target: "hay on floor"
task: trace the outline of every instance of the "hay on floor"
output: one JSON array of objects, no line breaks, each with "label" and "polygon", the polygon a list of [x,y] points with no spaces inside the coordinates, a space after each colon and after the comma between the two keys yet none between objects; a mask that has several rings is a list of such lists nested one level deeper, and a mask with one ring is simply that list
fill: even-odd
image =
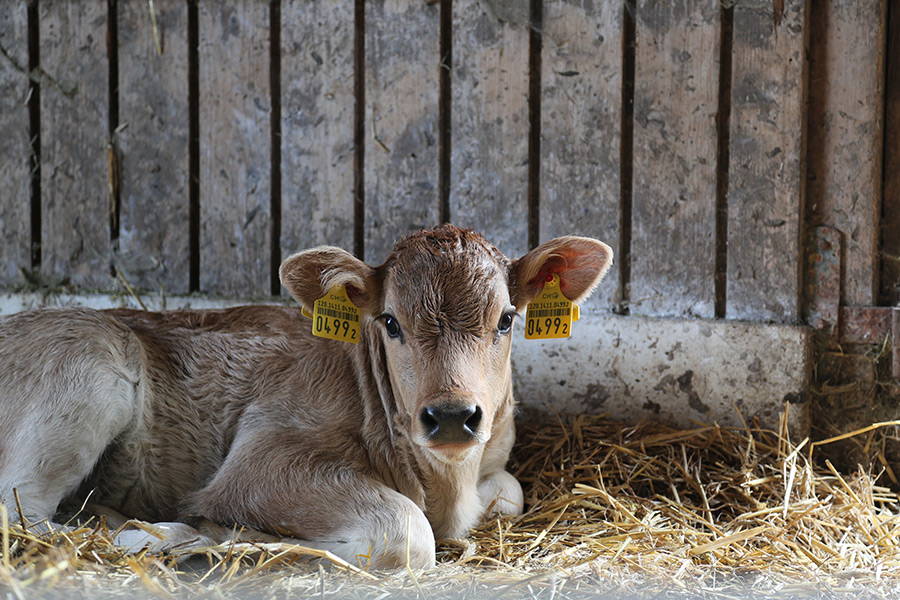
[{"label": "hay on floor", "polygon": [[[581,589],[590,580],[599,585],[617,576],[622,583],[633,576],[642,590],[650,580],[661,589],[721,591],[736,581],[765,580],[782,591],[811,585],[894,590],[900,583],[900,496],[876,481],[895,479],[894,472],[841,474],[828,461],[816,461],[816,448],[806,440],[794,446],[782,432],[709,426],[680,430],[654,424],[628,426],[600,417],[578,416],[521,427],[512,465],[526,492],[527,513],[517,518],[489,518],[465,540],[442,541],[439,552],[440,569],[427,573],[371,573],[333,557],[285,544],[235,544],[194,551],[189,562],[184,555],[127,555],[110,543],[110,532],[99,522],[72,532],[38,536],[12,522],[0,541],[0,583],[12,597],[25,598],[29,589],[45,589],[77,579],[111,587],[139,584],[154,596],[170,597],[205,590],[219,594],[264,582],[269,592],[290,579],[292,593],[325,593],[327,583],[340,582],[341,595],[379,596],[378,590],[407,590],[418,596],[441,597],[440,590],[485,584],[536,596],[553,585],[553,596],[565,597],[559,581],[569,581],[567,590]],[[308,560],[316,555],[332,565],[326,570]]]}]

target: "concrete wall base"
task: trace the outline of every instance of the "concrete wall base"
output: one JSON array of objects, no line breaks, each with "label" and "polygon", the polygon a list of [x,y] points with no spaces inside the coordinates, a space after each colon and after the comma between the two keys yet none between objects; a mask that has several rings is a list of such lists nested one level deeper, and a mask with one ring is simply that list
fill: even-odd
[{"label": "concrete wall base", "polygon": [[519,341],[513,355],[517,393],[523,402],[549,411],[603,413],[629,422],[656,420],[685,427],[700,423],[740,426],[757,418],[762,426],[777,427],[782,409],[787,406],[792,437],[805,437],[809,431],[809,391],[812,357],[811,329],[803,327],[727,321],[666,319],[635,316],[589,315],[576,322],[569,340]]}]

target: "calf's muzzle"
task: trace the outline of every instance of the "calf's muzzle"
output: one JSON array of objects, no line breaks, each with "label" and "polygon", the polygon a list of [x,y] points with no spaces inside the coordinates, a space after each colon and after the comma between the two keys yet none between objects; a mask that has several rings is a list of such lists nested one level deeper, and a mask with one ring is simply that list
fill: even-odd
[{"label": "calf's muzzle", "polygon": [[467,443],[475,440],[482,417],[482,409],[475,404],[442,403],[424,407],[419,416],[427,440],[435,444],[444,444]]}]

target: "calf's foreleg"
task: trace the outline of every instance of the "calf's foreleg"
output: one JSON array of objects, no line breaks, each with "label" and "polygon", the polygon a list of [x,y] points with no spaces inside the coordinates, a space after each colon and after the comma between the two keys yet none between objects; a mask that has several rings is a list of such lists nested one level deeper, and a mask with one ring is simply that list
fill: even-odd
[{"label": "calf's foreleg", "polygon": [[239,431],[231,450],[222,466],[207,486],[193,496],[189,510],[192,515],[201,516],[226,526],[234,524],[256,528],[292,538],[302,545],[330,551],[350,563],[375,568],[431,568],[435,561],[435,542],[431,527],[422,510],[410,499],[348,465],[339,456],[328,456],[310,448],[306,437],[300,431]]}]

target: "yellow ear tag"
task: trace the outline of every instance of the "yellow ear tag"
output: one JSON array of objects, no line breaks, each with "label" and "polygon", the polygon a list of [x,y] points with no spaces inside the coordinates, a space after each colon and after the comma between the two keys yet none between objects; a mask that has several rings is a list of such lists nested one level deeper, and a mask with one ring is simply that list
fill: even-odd
[{"label": "yellow ear tag", "polygon": [[332,288],[322,297],[316,300],[314,304],[312,318],[312,333],[316,336],[339,341],[353,343],[360,343],[360,315],[359,308],[348,298],[344,285],[339,285]]},{"label": "yellow ear tag", "polygon": [[525,339],[550,339],[567,338],[571,336],[572,323],[580,318],[580,308],[564,296],[560,288],[559,276],[554,274],[552,280],[545,283],[543,289],[534,300],[527,305],[526,313],[525,334]]}]

